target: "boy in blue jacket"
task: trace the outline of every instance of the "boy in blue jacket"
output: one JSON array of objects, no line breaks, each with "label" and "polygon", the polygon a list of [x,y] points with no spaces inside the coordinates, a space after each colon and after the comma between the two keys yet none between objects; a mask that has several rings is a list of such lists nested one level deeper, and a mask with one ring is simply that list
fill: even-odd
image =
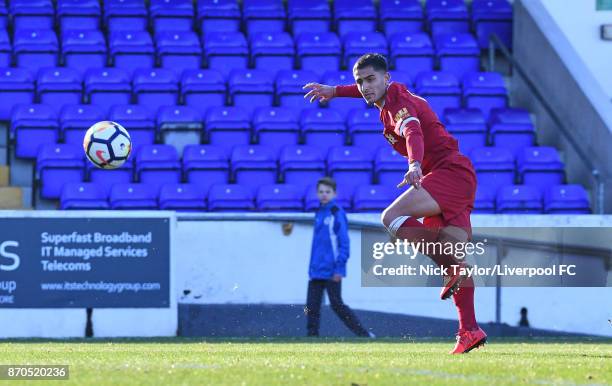
[{"label": "boy in blue jacket", "polygon": [[341,296],[341,279],[346,276],[346,263],[349,257],[348,221],[345,212],[335,201],[336,193],[336,182],[327,176],[317,181],[317,194],[321,204],[315,216],[314,232],[311,253],[306,311],[308,336],[319,336],[320,313],[323,291],[326,290],[333,310],[349,329],[358,336],[373,337],[374,335],[363,328],[356,316],[348,306],[343,303]]}]

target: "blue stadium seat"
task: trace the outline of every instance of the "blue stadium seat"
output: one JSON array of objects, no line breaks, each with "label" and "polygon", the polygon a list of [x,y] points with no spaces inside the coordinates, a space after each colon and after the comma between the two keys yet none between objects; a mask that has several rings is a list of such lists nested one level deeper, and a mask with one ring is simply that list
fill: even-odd
[{"label": "blue stadium seat", "polygon": [[240,212],[254,210],[255,206],[253,202],[252,193],[250,189],[244,186],[235,184],[216,184],[211,187],[208,196],[208,207],[209,211]]},{"label": "blue stadium seat", "polygon": [[352,110],[348,113],[347,122],[348,132],[353,146],[359,147],[368,151],[373,155],[380,147],[386,145],[387,142],[382,134],[382,127],[379,116],[378,110],[361,108]]},{"label": "blue stadium seat", "polygon": [[338,71],[341,66],[341,53],[342,49],[340,41],[335,33],[327,32],[321,32],[313,33],[305,32],[297,36],[296,43],[297,56],[300,62],[300,69],[311,71],[320,76],[328,71]]},{"label": "blue stadium seat", "polygon": [[436,51],[441,71],[453,73],[459,80],[467,73],[480,71],[480,49],[474,37],[470,33],[458,34],[438,34],[434,39]]},{"label": "blue stadium seat", "polygon": [[[351,109],[361,108],[363,109],[366,105],[365,101],[361,98],[335,98],[327,103],[328,107],[336,110],[345,118]],[[337,85],[347,85],[354,84],[354,79],[352,73],[349,71],[330,72],[332,71],[324,73],[322,80],[322,84]]]},{"label": "blue stadium seat", "polygon": [[228,184],[230,172],[228,155],[224,148],[212,145],[188,145],[184,148],[183,155],[183,174],[187,182],[197,185],[203,192],[208,192],[213,184]]},{"label": "blue stadium seat", "polygon": [[306,83],[319,81],[318,76],[315,72],[304,70],[298,71],[291,70],[287,71],[278,71],[276,79],[276,98],[279,106],[291,109],[298,113],[307,108],[312,108],[313,106],[308,100],[304,98],[305,93],[303,87]]},{"label": "blue stadium seat", "polygon": [[107,113],[113,105],[121,105],[130,104],[132,91],[129,73],[124,70],[116,68],[105,68],[103,69],[91,69],[86,72],[84,81],[85,89],[85,94],[90,104],[94,104],[100,107]]},{"label": "blue stadium seat", "polygon": [[403,176],[408,170],[408,160],[391,147],[386,145],[379,148],[374,157],[374,168],[375,178],[378,184],[394,188],[400,183],[403,178]]},{"label": "blue stadium seat", "polygon": [[558,153],[556,149],[551,147],[528,147],[523,149],[518,153],[517,160],[517,167],[519,182],[526,185],[537,186],[542,193],[550,186],[565,184],[565,174],[564,165],[561,161]]},{"label": "blue stadium seat", "polygon": [[277,153],[274,148],[262,145],[238,145],[233,148],[231,155],[231,170],[236,183],[251,189],[254,194],[261,185],[275,184],[277,181]]},{"label": "blue stadium seat", "polygon": [[471,19],[479,44],[482,49],[488,48],[489,42],[489,36],[495,33],[508,48],[512,48],[512,22],[513,16],[512,5],[506,0],[474,0],[472,3],[472,15]]},{"label": "blue stadium seat", "polygon": [[155,35],[156,45],[156,50],[158,61],[161,67],[175,71],[177,76],[181,76],[184,70],[196,70],[200,68],[202,63],[202,48],[198,37],[196,33],[191,31],[172,31],[168,32],[160,32]]},{"label": "blue stadium seat", "polygon": [[288,0],[288,19],[291,31],[294,37],[302,33],[307,32],[319,33],[329,31],[331,26],[331,12],[329,2],[325,0]]},{"label": "blue stadium seat", "polygon": [[268,146],[275,149],[277,153],[284,145],[298,145],[300,130],[295,112],[287,108],[273,107],[261,107],[255,110],[252,121],[254,133],[258,144]]},{"label": "blue stadium seat", "polygon": [[132,90],[136,100],[137,104],[145,106],[155,114],[162,106],[173,106],[178,104],[179,100],[179,89],[178,78],[175,72],[171,70],[158,68],[156,69],[146,69],[142,68],[134,71],[133,78],[133,85]]},{"label": "blue stadium seat", "polygon": [[194,17],[195,13],[193,1],[189,0],[150,0],[150,5],[149,9],[154,32],[169,31],[192,31],[194,24]]},{"label": "blue stadium seat", "polygon": [[289,184],[274,184],[272,185],[265,185],[260,187],[257,193],[256,200],[257,209],[261,211],[288,212],[299,212],[303,211],[303,201],[302,201],[304,190],[297,186]]},{"label": "blue stadium seat", "polygon": [[592,213],[589,202],[588,192],[580,185],[571,184],[573,185],[560,185],[550,186],[544,193],[544,212],[548,214],[588,214]]},{"label": "blue stadium seat", "polygon": [[56,199],[60,197],[62,188],[65,183],[74,182],[82,182],[84,178],[84,154],[82,146],[67,144],[51,144],[41,146],[36,158],[36,180],[40,189],[40,196],[45,199]]},{"label": "blue stadium seat", "polygon": [[204,45],[204,54],[207,62],[208,68],[220,71],[226,78],[233,69],[246,69],[248,64],[248,57],[249,51],[246,39],[242,33],[238,32],[211,32],[204,35],[203,43]]},{"label": "blue stadium seat", "polygon": [[243,0],[243,17],[245,22],[246,30],[249,35],[260,32],[284,32],[286,15],[282,0]]},{"label": "blue stadium seat", "polygon": [[357,32],[350,32],[343,35],[344,57],[344,64],[347,68],[352,69],[354,64],[358,58],[364,54],[364,52],[375,52],[387,56],[388,52],[387,40],[385,39],[384,35],[378,32],[371,32],[367,33]]},{"label": "blue stadium seat", "polygon": [[8,121],[11,115],[12,108],[20,104],[26,104],[33,103],[35,94],[34,78],[29,70],[16,68],[4,68],[0,70],[0,91],[4,99],[0,105],[0,120]]},{"label": "blue stadium seat", "polygon": [[476,214],[495,214],[496,193],[496,189],[490,187],[490,186],[479,183],[476,190],[473,213]]},{"label": "blue stadium seat", "polygon": [[153,113],[146,106],[138,105],[116,105],[111,108],[108,116],[109,120],[120,123],[129,130],[132,146],[132,154],[137,154],[141,146],[146,145],[150,145],[154,143],[156,134],[156,124]]},{"label": "blue stadium seat", "polygon": [[284,32],[273,33],[267,32],[262,33],[254,33],[249,35],[251,57],[252,63],[255,68],[262,70],[266,70],[275,73],[280,70],[292,70],[294,66],[294,61],[295,51],[293,41],[290,35]]},{"label": "blue stadium seat", "polygon": [[168,183],[179,183],[181,180],[181,165],[179,161],[179,157],[176,149],[170,145],[160,144],[143,145],[136,155],[136,172],[139,182],[155,186],[158,192],[161,185]]},{"label": "blue stadium seat", "polygon": [[21,29],[14,32],[14,45],[13,47],[16,67],[26,68],[37,72],[40,68],[50,67],[56,67],[58,64],[58,58],[59,46],[56,34],[52,29],[47,30]]},{"label": "blue stadium seat", "polygon": [[57,17],[61,31],[74,30],[98,30],[100,27],[100,21],[102,12],[100,2],[96,0],[57,0]]},{"label": "blue stadium seat", "polygon": [[200,0],[198,3],[198,12],[197,19],[200,30],[205,34],[211,32],[218,32],[222,31],[227,32],[237,32],[240,30],[241,16],[240,8],[237,0]]},{"label": "blue stadium seat", "polygon": [[152,39],[148,32],[144,31],[116,31],[109,34],[109,52],[115,68],[125,69],[131,75],[133,71],[139,68],[153,68],[155,63],[154,47]]},{"label": "blue stadium seat", "polygon": [[336,29],[341,37],[347,33],[353,31],[362,33],[375,31],[377,24],[377,14],[375,6],[371,0],[336,0],[334,3],[334,20]]},{"label": "blue stadium seat", "polygon": [[245,145],[251,143],[251,121],[249,113],[241,107],[211,107],[208,111],[205,118],[205,128],[209,143],[215,145],[223,147],[229,154],[235,145]]},{"label": "blue stadium seat", "polygon": [[281,177],[285,183],[299,186],[304,191],[309,186],[325,175],[325,159],[322,151],[316,147],[303,145],[294,145],[292,146],[286,146],[281,149],[279,159],[280,171]]},{"label": "blue stadium seat", "polygon": [[491,72],[482,72],[478,73],[469,73],[464,76],[463,81],[463,90],[464,106],[478,108],[488,117],[492,108],[506,108],[508,101],[508,97],[506,88],[502,77],[499,73]]},{"label": "blue stadium seat", "polygon": [[338,191],[344,191],[346,197],[352,196],[354,189],[361,185],[368,185],[372,183],[373,172],[371,155],[366,151],[357,147],[345,146],[337,146],[330,149],[327,157],[328,173],[337,181]]},{"label": "blue stadium seat", "polygon": [[95,68],[104,68],[107,64],[107,48],[104,36],[101,31],[89,30],[87,31],[68,31],[62,34],[62,55],[65,66],[75,69],[84,74],[88,69]]},{"label": "blue stadium seat", "polygon": [[429,29],[433,36],[445,33],[465,33],[469,32],[469,23],[467,6],[464,0],[427,0],[426,5],[427,18]]},{"label": "blue stadium seat", "polygon": [[54,26],[55,17],[53,4],[52,0],[13,0],[9,2],[9,12],[11,16],[14,30],[33,29],[52,29]]},{"label": "blue stadium seat", "polygon": [[144,31],[147,29],[148,21],[148,11],[144,0],[104,0],[104,20],[108,31],[118,31],[122,30],[127,31]]},{"label": "blue stadium seat", "polygon": [[461,105],[461,91],[458,80],[452,73],[444,72],[422,72],[417,77],[415,81],[416,85],[416,93],[426,99],[438,116],[443,116],[445,108],[459,108]]},{"label": "blue stadium seat", "polygon": [[110,170],[103,169],[96,167],[93,163],[89,162],[86,163],[86,168],[89,181],[96,184],[102,189],[109,193],[114,185],[130,183],[134,180],[134,164],[133,159],[131,156],[125,163],[118,168]]},{"label": "blue stadium seat", "polygon": [[361,185],[356,188],[353,197],[353,210],[356,212],[372,212],[379,213],[391,204],[398,196],[398,192],[391,187],[382,185]]},{"label": "blue stadium seat", "polygon": [[424,14],[422,5],[419,0],[381,0],[379,5],[380,9],[380,19],[383,30],[386,36],[391,36],[397,33],[411,33],[422,32],[424,25]]},{"label": "blue stadium seat", "polygon": [[390,71],[391,79],[392,82],[395,82],[403,84],[407,89],[412,89],[413,85],[412,78],[408,72],[403,71],[399,71],[393,70],[394,71]]},{"label": "blue stadium seat", "polygon": [[206,192],[200,189],[197,185],[186,183],[181,183],[179,184],[166,184],[161,187],[159,195],[159,209],[164,210],[172,210],[186,212],[204,211],[207,207],[206,198]]},{"label": "blue stadium seat", "polygon": [[150,210],[157,209],[158,206],[157,201],[157,187],[145,184],[135,183],[128,183],[126,184],[117,184],[112,187],[109,199],[111,208],[115,210]]},{"label": "blue stadium seat", "polygon": [[61,192],[60,201],[60,209],[65,210],[98,210],[109,209],[110,206],[107,200],[107,192],[94,183],[85,183],[73,182],[64,184]]},{"label": "blue stadium seat", "polygon": [[8,25],[8,10],[5,3],[3,2],[1,3],[0,4],[0,29],[6,29]]},{"label": "blue stadium seat", "polygon": [[542,196],[539,190],[534,187],[526,185],[511,185],[500,188],[497,194],[496,205],[496,212],[506,214],[538,214],[542,213]]},{"label": "blue stadium seat", "polygon": [[226,88],[225,81],[221,72],[214,70],[185,70],[181,78],[181,96],[184,104],[198,110],[204,116],[209,108],[224,106],[226,99]]},{"label": "blue stadium seat", "polygon": [[492,109],[489,121],[489,141],[493,146],[504,147],[512,151],[515,156],[525,147],[535,146],[536,133],[528,112],[526,110],[513,108],[514,109]]},{"label": "blue stadium seat", "polygon": [[199,111],[188,106],[166,106],[160,108],[157,115],[157,126],[163,143],[172,145],[177,150],[179,154],[182,154],[184,147],[190,144],[200,144],[203,132],[203,118]]},{"label": "blue stadium seat", "polygon": [[0,68],[9,67],[11,66],[11,62],[12,48],[9,36],[5,29],[0,29]]},{"label": "blue stadium seat", "polygon": [[39,71],[37,82],[37,92],[40,103],[52,106],[56,111],[60,111],[64,105],[75,104],[80,104],[82,101],[82,75],[76,70],[68,68],[47,68]]},{"label": "blue stadium seat", "polygon": [[[320,206],[320,202],[317,195],[317,191],[316,180],[313,184],[308,188],[305,195],[304,200],[305,211],[310,211],[308,212],[316,211]],[[346,211],[351,211],[352,207],[351,206],[351,195],[352,194],[348,193],[339,186],[338,189],[336,199],[336,203]]]},{"label": "blue stadium seat", "polygon": [[343,146],[346,141],[346,129],[344,120],[341,114],[337,111],[333,109],[307,109],[302,112],[300,120],[302,134],[306,144],[311,146],[315,146],[325,153],[333,146]]},{"label": "blue stadium seat", "polygon": [[230,74],[228,84],[229,94],[234,105],[241,107],[246,110],[249,114],[253,114],[254,108],[272,106],[274,98],[274,79],[271,73],[264,70],[233,70]]},{"label": "blue stadium seat", "polygon": [[515,180],[515,167],[514,156],[508,149],[492,147],[483,147],[481,148],[475,148],[469,155],[477,175],[479,185],[487,186],[491,189],[497,192],[501,187],[514,184]]},{"label": "blue stadium seat", "polygon": [[57,115],[51,106],[40,104],[25,104],[16,106],[13,110],[11,117],[11,134],[15,141],[15,155],[20,158],[34,158],[37,156],[39,147],[46,144],[54,144],[58,142],[59,134],[59,127]]},{"label": "blue stadium seat", "polygon": [[85,131],[94,124],[106,119],[106,115],[102,109],[94,105],[86,105],[77,104],[73,105],[66,105],[61,109],[59,119],[62,142],[77,145],[82,145],[84,137]]},{"label": "blue stadium seat", "polygon": [[414,79],[420,73],[426,71],[432,71],[434,68],[434,51],[430,36],[424,33],[415,33],[405,34],[401,33],[393,35],[390,39],[390,52],[391,66],[395,69],[407,72]]},{"label": "blue stadium seat", "polygon": [[485,117],[480,109],[473,108],[467,109],[446,109],[444,117],[444,121],[446,128],[458,141],[461,153],[468,155],[473,149],[486,146],[487,142],[487,129]]}]

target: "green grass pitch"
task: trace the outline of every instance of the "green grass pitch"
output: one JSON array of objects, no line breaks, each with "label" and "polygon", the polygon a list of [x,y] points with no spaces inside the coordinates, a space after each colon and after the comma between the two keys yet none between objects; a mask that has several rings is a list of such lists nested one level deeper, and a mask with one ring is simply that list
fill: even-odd
[{"label": "green grass pitch", "polygon": [[[170,338],[166,339],[62,340],[0,340],[0,364],[68,364],[70,368],[70,384],[79,385],[292,385],[504,385],[529,384],[558,385],[591,384],[603,385],[612,384],[612,339],[508,339],[492,338],[485,347],[464,355],[452,356],[447,354],[455,342],[447,339],[379,339],[375,340],[355,339],[207,339]],[[32,381],[0,381],[11,385],[32,384]],[[59,381],[37,381],[36,385],[48,383],[59,385]]]}]

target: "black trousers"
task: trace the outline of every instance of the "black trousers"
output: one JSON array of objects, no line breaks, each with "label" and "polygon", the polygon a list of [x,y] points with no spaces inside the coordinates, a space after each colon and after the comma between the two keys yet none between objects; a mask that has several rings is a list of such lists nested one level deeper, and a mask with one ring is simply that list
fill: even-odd
[{"label": "black trousers", "polygon": [[341,282],[336,282],[332,280],[313,279],[308,282],[307,304],[305,310],[307,317],[307,330],[308,336],[319,336],[320,312],[323,294],[323,291],[326,290],[333,310],[349,329],[358,336],[368,336],[368,332],[363,328],[358,319],[353,312],[347,305],[343,303],[341,296]]}]

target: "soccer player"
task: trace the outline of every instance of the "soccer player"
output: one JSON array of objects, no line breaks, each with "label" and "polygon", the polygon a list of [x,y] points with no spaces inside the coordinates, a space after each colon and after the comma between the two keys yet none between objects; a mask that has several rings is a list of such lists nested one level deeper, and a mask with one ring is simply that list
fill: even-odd
[{"label": "soccer player", "polygon": [[[375,105],[380,111],[380,119],[384,127],[383,135],[392,147],[408,160],[408,169],[398,187],[412,185],[382,212],[381,220],[392,237],[412,241],[424,241],[428,243],[464,242],[471,239],[470,213],[473,208],[477,181],[471,161],[459,151],[456,139],[448,133],[426,100],[410,92],[405,85],[391,81],[385,57],[379,54],[366,54],[359,58],[353,68],[355,84],[333,86],[311,82],[303,87],[309,90],[304,97],[312,101],[328,101],[336,97],[363,97],[369,105]],[[450,354],[465,353],[485,343],[487,335],[476,323],[474,308],[474,280],[464,273],[465,262],[449,254],[440,252],[427,254],[436,264],[446,270],[443,287],[440,295],[443,300],[452,296],[458,312],[459,326],[456,345]],[[419,222],[418,218],[423,218],[423,223]]]}]

